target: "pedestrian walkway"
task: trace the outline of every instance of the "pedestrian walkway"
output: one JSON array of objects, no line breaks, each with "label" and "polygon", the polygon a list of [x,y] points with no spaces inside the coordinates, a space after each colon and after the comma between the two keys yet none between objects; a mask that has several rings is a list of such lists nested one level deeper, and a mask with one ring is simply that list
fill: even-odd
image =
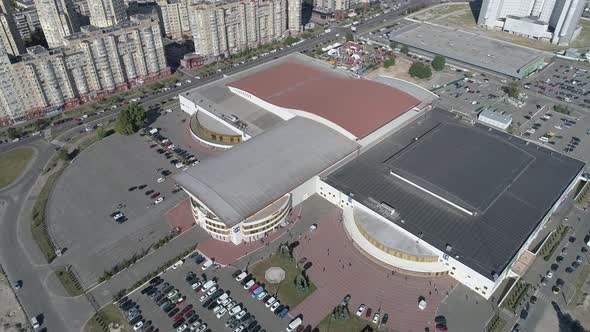
[{"label": "pedestrian walkway", "polygon": [[179,228],[180,232],[184,232],[188,230],[193,227],[195,223],[194,218],[191,212],[190,199],[187,198],[173,208],[166,212],[165,216],[167,221],[169,225],[172,229]]}]

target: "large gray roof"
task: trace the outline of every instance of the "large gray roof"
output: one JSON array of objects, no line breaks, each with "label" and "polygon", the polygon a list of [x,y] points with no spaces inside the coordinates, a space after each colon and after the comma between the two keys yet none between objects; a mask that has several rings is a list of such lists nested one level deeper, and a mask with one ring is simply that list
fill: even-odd
[{"label": "large gray roof", "polygon": [[219,155],[206,160],[175,177],[177,183],[199,199],[227,225],[232,226],[246,219],[351,153],[358,148],[358,144],[326,126],[315,121],[299,117],[295,117]]},{"label": "large gray roof", "polygon": [[[493,271],[500,274],[585,164],[579,161],[523,140],[478,124],[467,127],[460,123],[450,113],[434,109],[331,174],[324,180],[342,192],[354,194],[355,199],[398,225],[444,252],[448,243],[453,248],[447,253],[486,277],[491,278]],[[449,200],[460,199],[481,211],[471,216],[390,174],[393,167],[419,182],[421,186]],[[392,217],[379,208],[380,203],[385,203],[395,209],[400,215]],[[428,133],[437,128],[444,128],[430,139],[414,141],[416,137],[429,138]],[[458,144],[454,149],[469,149],[461,151],[450,151],[452,143]],[[406,148],[416,149],[409,153],[403,153]],[[492,165],[483,165],[481,160],[486,160]],[[500,170],[494,170],[497,165],[503,165]],[[490,162],[490,157],[498,159]]]}]

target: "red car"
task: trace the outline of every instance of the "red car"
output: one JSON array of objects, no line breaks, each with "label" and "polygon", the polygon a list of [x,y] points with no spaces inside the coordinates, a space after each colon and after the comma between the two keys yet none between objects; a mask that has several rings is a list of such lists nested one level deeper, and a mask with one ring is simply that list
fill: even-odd
[{"label": "red car", "polygon": [[187,305],[181,312],[181,314],[185,315],[183,314],[185,314],[193,308],[193,305],[191,304]]},{"label": "red car", "polygon": [[178,301],[177,299],[176,305],[178,306],[183,303],[186,299],[186,296],[182,296]]},{"label": "red car", "polygon": [[195,289],[194,288],[195,293],[199,293],[201,291],[202,287],[200,286],[198,287]]},{"label": "red car", "polygon": [[152,198],[150,199],[154,199],[157,198],[160,194],[161,193],[157,192],[155,193],[150,196]]},{"label": "red car", "polygon": [[178,313],[178,314],[174,316],[172,320],[175,322],[181,319],[184,315],[184,313]]},{"label": "red car", "polygon": [[154,148],[158,145],[157,144],[154,144],[150,145],[150,148]]},{"label": "red car", "polygon": [[248,291],[249,294],[252,294],[259,286],[260,285],[256,283],[250,287]]},{"label": "red car", "polygon": [[371,317],[372,309],[370,308],[369,307],[366,311],[365,317],[368,319]]}]

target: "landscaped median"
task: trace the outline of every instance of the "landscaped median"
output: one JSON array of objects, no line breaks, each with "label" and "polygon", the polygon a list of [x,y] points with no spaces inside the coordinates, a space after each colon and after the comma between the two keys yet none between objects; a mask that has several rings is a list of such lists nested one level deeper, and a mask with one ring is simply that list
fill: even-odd
[{"label": "landscaped median", "polygon": [[531,286],[530,284],[520,280],[513,287],[510,291],[510,293],[506,295],[506,298],[502,304],[502,306],[512,311],[512,312],[516,312],[517,307],[525,301],[526,301],[526,296],[528,291]]},{"label": "landscaped median", "polygon": [[[269,294],[276,296],[282,304],[287,306],[291,309],[295,308],[298,304],[302,302],[315,291],[316,287],[308,278],[304,270],[298,267],[291,255],[289,249],[281,251],[282,244],[277,253],[255,264],[250,270],[251,273],[257,281],[264,284],[265,291]],[[277,284],[271,284],[265,278],[266,271],[272,267],[278,267],[285,271],[285,277],[283,281]]]},{"label": "landscaped median", "polygon": [[21,175],[28,165],[32,158],[34,153],[33,149],[29,148],[16,148],[3,153],[0,156],[0,188],[4,188],[12,183]]},{"label": "landscaped median", "polygon": [[68,295],[73,297],[81,295],[85,292],[79,281],[69,266],[65,266],[59,268],[54,271]]},{"label": "landscaped median", "polygon": [[357,316],[353,313],[349,313],[348,317],[337,316],[336,309],[331,313],[323,319],[317,327],[320,332],[355,332],[364,331],[363,329],[368,326],[372,329],[367,331],[386,331],[377,328],[372,322],[366,319]]},{"label": "landscaped median", "polygon": [[563,239],[569,231],[570,227],[562,224],[557,227],[555,231],[550,234],[548,238],[543,245],[538,251],[537,255],[542,256],[545,261],[550,261],[551,257]]},{"label": "landscaped median", "polygon": [[506,324],[506,321],[500,317],[498,312],[497,311],[490,321],[487,324],[485,332],[501,332]]}]

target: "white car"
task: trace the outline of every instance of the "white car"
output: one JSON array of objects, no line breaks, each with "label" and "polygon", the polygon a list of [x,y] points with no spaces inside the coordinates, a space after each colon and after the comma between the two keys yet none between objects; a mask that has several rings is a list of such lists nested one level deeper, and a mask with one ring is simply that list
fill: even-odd
[{"label": "white car", "polygon": [[193,322],[190,327],[190,330],[193,331],[198,327],[200,327],[198,326],[202,324],[201,323],[198,319],[197,321]]},{"label": "white car", "polygon": [[237,302],[232,300],[233,299],[229,298],[229,302],[225,304],[226,309],[230,310],[231,309],[235,306],[236,306]]},{"label": "white car", "polygon": [[227,306],[228,302],[229,304],[231,300],[230,298],[227,298],[223,300],[219,303],[222,304],[220,305]]},{"label": "white car", "polygon": [[279,306],[280,305],[280,301],[277,301],[273,303],[270,308],[270,311],[274,312]]},{"label": "white car", "polygon": [[246,290],[247,290],[252,286],[255,284],[255,280],[253,279],[249,281],[242,287]]},{"label": "white car", "polygon": [[200,287],[202,283],[200,282],[195,282],[197,283],[193,283],[191,286],[191,287],[193,290],[199,287],[199,285]]},{"label": "white car", "polygon": [[204,294],[200,296],[199,301],[202,302],[206,301],[208,299],[209,295],[205,294]]},{"label": "white car", "polygon": [[138,331],[144,324],[144,322],[142,321],[140,321],[136,323],[133,327],[134,331]]},{"label": "white car", "polygon": [[205,262],[204,262],[201,268],[204,272],[206,270],[213,265],[213,261],[209,259]]},{"label": "white car", "polygon": [[40,327],[40,325],[37,319],[37,317],[32,317],[31,320],[31,324],[34,329],[36,329]]},{"label": "white car", "polygon": [[197,332],[202,332],[207,328],[207,324],[205,323],[203,323],[198,329],[198,330],[195,331]]},{"label": "white car", "polygon": [[124,216],[122,212],[121,214],[120,212],[116,214],[113,216],[113,219],[117,220],[118,219],[123,217]]},{"label": "white car", "polygon": [[553,277],[553,271],[548,271],[546,275],[547,278],[550,279]]},{"label": "white car", "polygon": [[172,291],[167,294],[167,298],[171,299],[172,298],[175,296],[179,293],[179,290],[176,289]]},{"label": "white car", "polygon": [[39,135],[42,133],[39,131],[35,131],[37,132],[34,132],[30,135],[35,136]]},{"label": "white car", "polygon": [[227,310],[224,306],[217,314],[216,317],[219,319],[225,315],[226,312],[227,314]]},{"label": "white car", "polygon": [[245,326],[243,325],[238,326],[235,330],[234,328],[234,332],[242,332],[245,328]]},{"label": "white car", "polygon": [[555,125],[554,128],[560,130],[562,129],[562,126],[560,125]]},{"label": "white car", "polygon": [[185,323],[183,324],[177,328],[177,332],[181,332],[188,328],[188,324]]},{"label": "white car", "polygon": [[183,266],[184,261],[183,260],[179,260],[179,261],[175,263],[172,267],[173,270],[174,268],[174,270],[179,268],[182,264]]},{"label": "white car", "polygon": [[161,197],[157,198],[154,202],[154,204],[158,204],[162,202],[164,199],[164,197]]},{"label": "white car", "polygon": [[364,311],[366,307],[364,304],[361,304],[358,309],[356,313],[356,315],[360,317]]},{"label": "white car", "polygon": [[540,139],[539,140],[543,142],[548,142],[549,140],[546,136],[542,136],[538,138]]},{"label": "white car", "polygon": [[266,302],[265,305],[268,309],[277,299],[275,297],[273,297],[269,298]]},{"label": "white car", "polygon": [[156,182],[161,183],[165,181],[165,177],[161,177],[156,180],[158,181]]},{"label": "white car", "polygon": [[247,311],[244,309],[241,310],[241,311],[236,314],[236,318],[239,319],[241,319],[245,315]]},{"label": "white car", "polygon": [[527,133],[532,134],[536,132],[537,131],[533,128],[530,128],[526,130]]},{"label": "white car", "polygon": [[258,300],[263,300],[267,295],[266,291],[262,291],[257,297]]},{"label": "white car", "polygon": [[[240,305],[237,305],[229,309],[229,315],[232,316],[236,315],[243,311]],[[244,312],[245,314],[245,311]],[[237,319],[237,316],[236,317]]]},{"label": "white car", "polygon": [[213,309],[213,313],[218,313],[223,307],[224,306],[218,305]]},{"label": "white car", "polygon": [[217,288],[218,287],[214,286],[212,287],[211,287],[207,293],[210,297],[217,289]]},{"label": "white car", "polygon": [[378,313],[376,313],[373,318],[373,320],[372,320],[374,324],[377,324],[379,322],[380,314]]},{"label": "white car", "polygon": [[178,163],[176,163],[175,166],[178,170],[179,169],[185,166],[184,165],[184,164],[180,162]]}]

